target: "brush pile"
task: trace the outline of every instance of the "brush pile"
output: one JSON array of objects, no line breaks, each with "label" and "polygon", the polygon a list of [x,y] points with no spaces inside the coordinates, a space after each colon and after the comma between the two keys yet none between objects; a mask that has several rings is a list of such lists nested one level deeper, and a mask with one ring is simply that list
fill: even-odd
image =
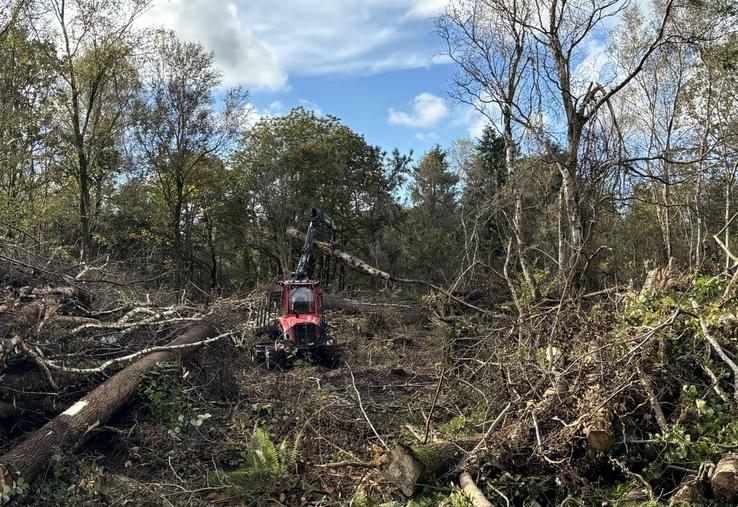
[{"label": "brush pile", "polygon": [[[212,298],[195,302],[157,286],[157,280],[130,279],[104,261],[81,266],[6,250],[0,311],[0,458],[4,499],[35,505],[123,504],[216,505],[457,505],[729,504],[738,500],[738,440],[736,370],[738,315],[734,288],[725,278],[654,273],[640,291],[615,291],[567,300],[542,299],[523,315],[506,306],[482,314],[444,294],[410,297],[399,290],[345,293],[327,298],[330,333],[344,345],[346,363],[333,371],[300,361],[287,371],[269,371],[245,361],[252,337],[249,314],[260,292],[243,299]],[[480,298],[474,304],[494,307]]]}]

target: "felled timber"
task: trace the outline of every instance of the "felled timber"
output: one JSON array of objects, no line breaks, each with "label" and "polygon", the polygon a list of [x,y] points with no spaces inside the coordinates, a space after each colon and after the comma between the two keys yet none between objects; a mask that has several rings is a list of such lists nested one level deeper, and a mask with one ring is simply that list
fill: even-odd
[{"label": "felled timber", "polygon": [[[61,446],[81,443],[92,429],[105,423],[108,418],[125,403],[136,390],[145,373],[158,362],[174,360],[178,355],[193,351],[193,347],[159,351],[145,356],[116,374],[74,404],[0,457],[0,490],[5,485],[11,486],[21,477],[28,483],[43,471],[55,450]],[[214,331],[211,326],[203,324],[193,327],[170,343],[171,347],[201,341],[213,335]]]},{"label": "felled timber", "polygon": [[[333,256],[340,260],[350,268],[358,272],[389,281],[408,284],[423,285],[435,291],[443,294],[447,297],[467,307],[479,312],[487,314],[491,312],[472,304],[456,296],[449,291],[430,282],[418,279],[412,279],[396,277],[373,266],[360,259],[334,247],[328,243],[315,240],[314,245],[325,254]],[[292,227],[287,227],[287,235],[296,239],[304,240],[305,234]]]}]

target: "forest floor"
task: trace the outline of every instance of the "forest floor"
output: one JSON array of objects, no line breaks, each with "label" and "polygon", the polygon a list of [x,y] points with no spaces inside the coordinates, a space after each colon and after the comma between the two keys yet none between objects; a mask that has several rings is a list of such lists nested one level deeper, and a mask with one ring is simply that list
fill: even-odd
[{"label": "forest floor", "polygon": [[[270,370],[250,362],[248,350],[255,338],[246,325],[256,298],[217,299],[204,306],[186,303],[171,293],[133,293],[127,289],[51,293],[43,279],[35,289],[10,276],[0,317],[0,327],[20,326],[17,316],[41,301],[23,338],[53,366],[95,367],[103,360],[168,342],[186,328],[202,321],[231,335],[175,361],[160,362],[145,375],[132,396],[108,419],[89,428],[78,443],[57,448],[32,484],[16,481],[2,493],[13,503],[29,505],[305,505],[470,506],[474,497],[458,485],[465,470],[494,505],[731,505],[736,499],[738,428],[734,386],[738,306],[733,289],[724,278],[674,276],[656,286],[568,302],[549,299],[531,307],[525,319],[503,304],[494,313],[480,314],[438,296],[411,297],[397,290],[332,294],[327,314],[330,334],[342,344],[344,362],[333,370],[301,360],[285,370]],[[6,348],[0,383],[0,465],[8,452],[124,365],[93,373],[50,372],[58,388],[52,390],[33,356]],[[405,491],[390,470],[405,448],[424,468]],[[16,335],[3,327],[7,342]],[[73,286],[82,284],[78,278],[66,278]]]}]

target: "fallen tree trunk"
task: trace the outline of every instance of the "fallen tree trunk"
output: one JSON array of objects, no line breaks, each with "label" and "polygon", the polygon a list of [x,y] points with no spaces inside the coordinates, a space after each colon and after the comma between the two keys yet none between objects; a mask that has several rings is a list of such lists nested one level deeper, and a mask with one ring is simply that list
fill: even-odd
[{"label": "fallen tree trunk", "polygon": [[[145,373],[157,363],[174,359],[179,355],[192,350],[191,348],[158,351],[147,355],[119,372],[78,401],[61,414],[52,420],[0,457],[0,490],[5,485],[12,486],[21,476],[27,483],[35,478],[47,464],[56,448],[62,445],[82,442],[90,430],[104,423],[136,390]],[[215,334],[213,328],[208,325],[197,325],[180,336],[169,344],[174,346],[197,342]]]},{"label": "fallen tree trunk", "polygon": [[[315,240],[314,245],[325,254],[334,256],[353,269],[358,272],[389,281],[409,284],[422,285],[442,293],[449,298],[467,307],[482,313],[489,314],[489,311],[472,304],[454,295],[449,291],[430,282],[424,280],[403,278],[396,277],[373,266],[360,259],[338,249],[333,247],[328,243]],[[293,227],[288,227],[287,232],[288,236],[304,241],[306,235]]]}]

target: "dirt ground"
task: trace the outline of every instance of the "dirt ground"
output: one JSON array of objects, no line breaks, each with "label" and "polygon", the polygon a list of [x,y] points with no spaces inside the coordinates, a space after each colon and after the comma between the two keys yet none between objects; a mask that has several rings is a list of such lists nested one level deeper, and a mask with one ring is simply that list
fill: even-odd
[{"label": "dirt ground", "polygon": [[[390,442],[422,436],[443,365],[444,347],[433,324],[424,320],[416,303],[379,303],[355,304],[349,309],[327,311],[330,334],[341,344],[343,364],[333,370],[300,359],[288,370],[269,370],[248,360],[249,337],[205,348],[179,364],[161,364],[146,376],[137,394],[103,426],[96,429],[85,445],[73,452],[57,454],[37,489],[25,499],[31,505],[344,505],[366,496],[391,501],[395,496],[375,469],[356,466],[329,466],[343,461],[374,463]],[[294,458],[278,465],[279,470],[258,471],[253,462],[255,429],[263,430],[280,453],[287,449]],[[435,408],[434,420],[458,418],[461,413],[440,405]]]}]

